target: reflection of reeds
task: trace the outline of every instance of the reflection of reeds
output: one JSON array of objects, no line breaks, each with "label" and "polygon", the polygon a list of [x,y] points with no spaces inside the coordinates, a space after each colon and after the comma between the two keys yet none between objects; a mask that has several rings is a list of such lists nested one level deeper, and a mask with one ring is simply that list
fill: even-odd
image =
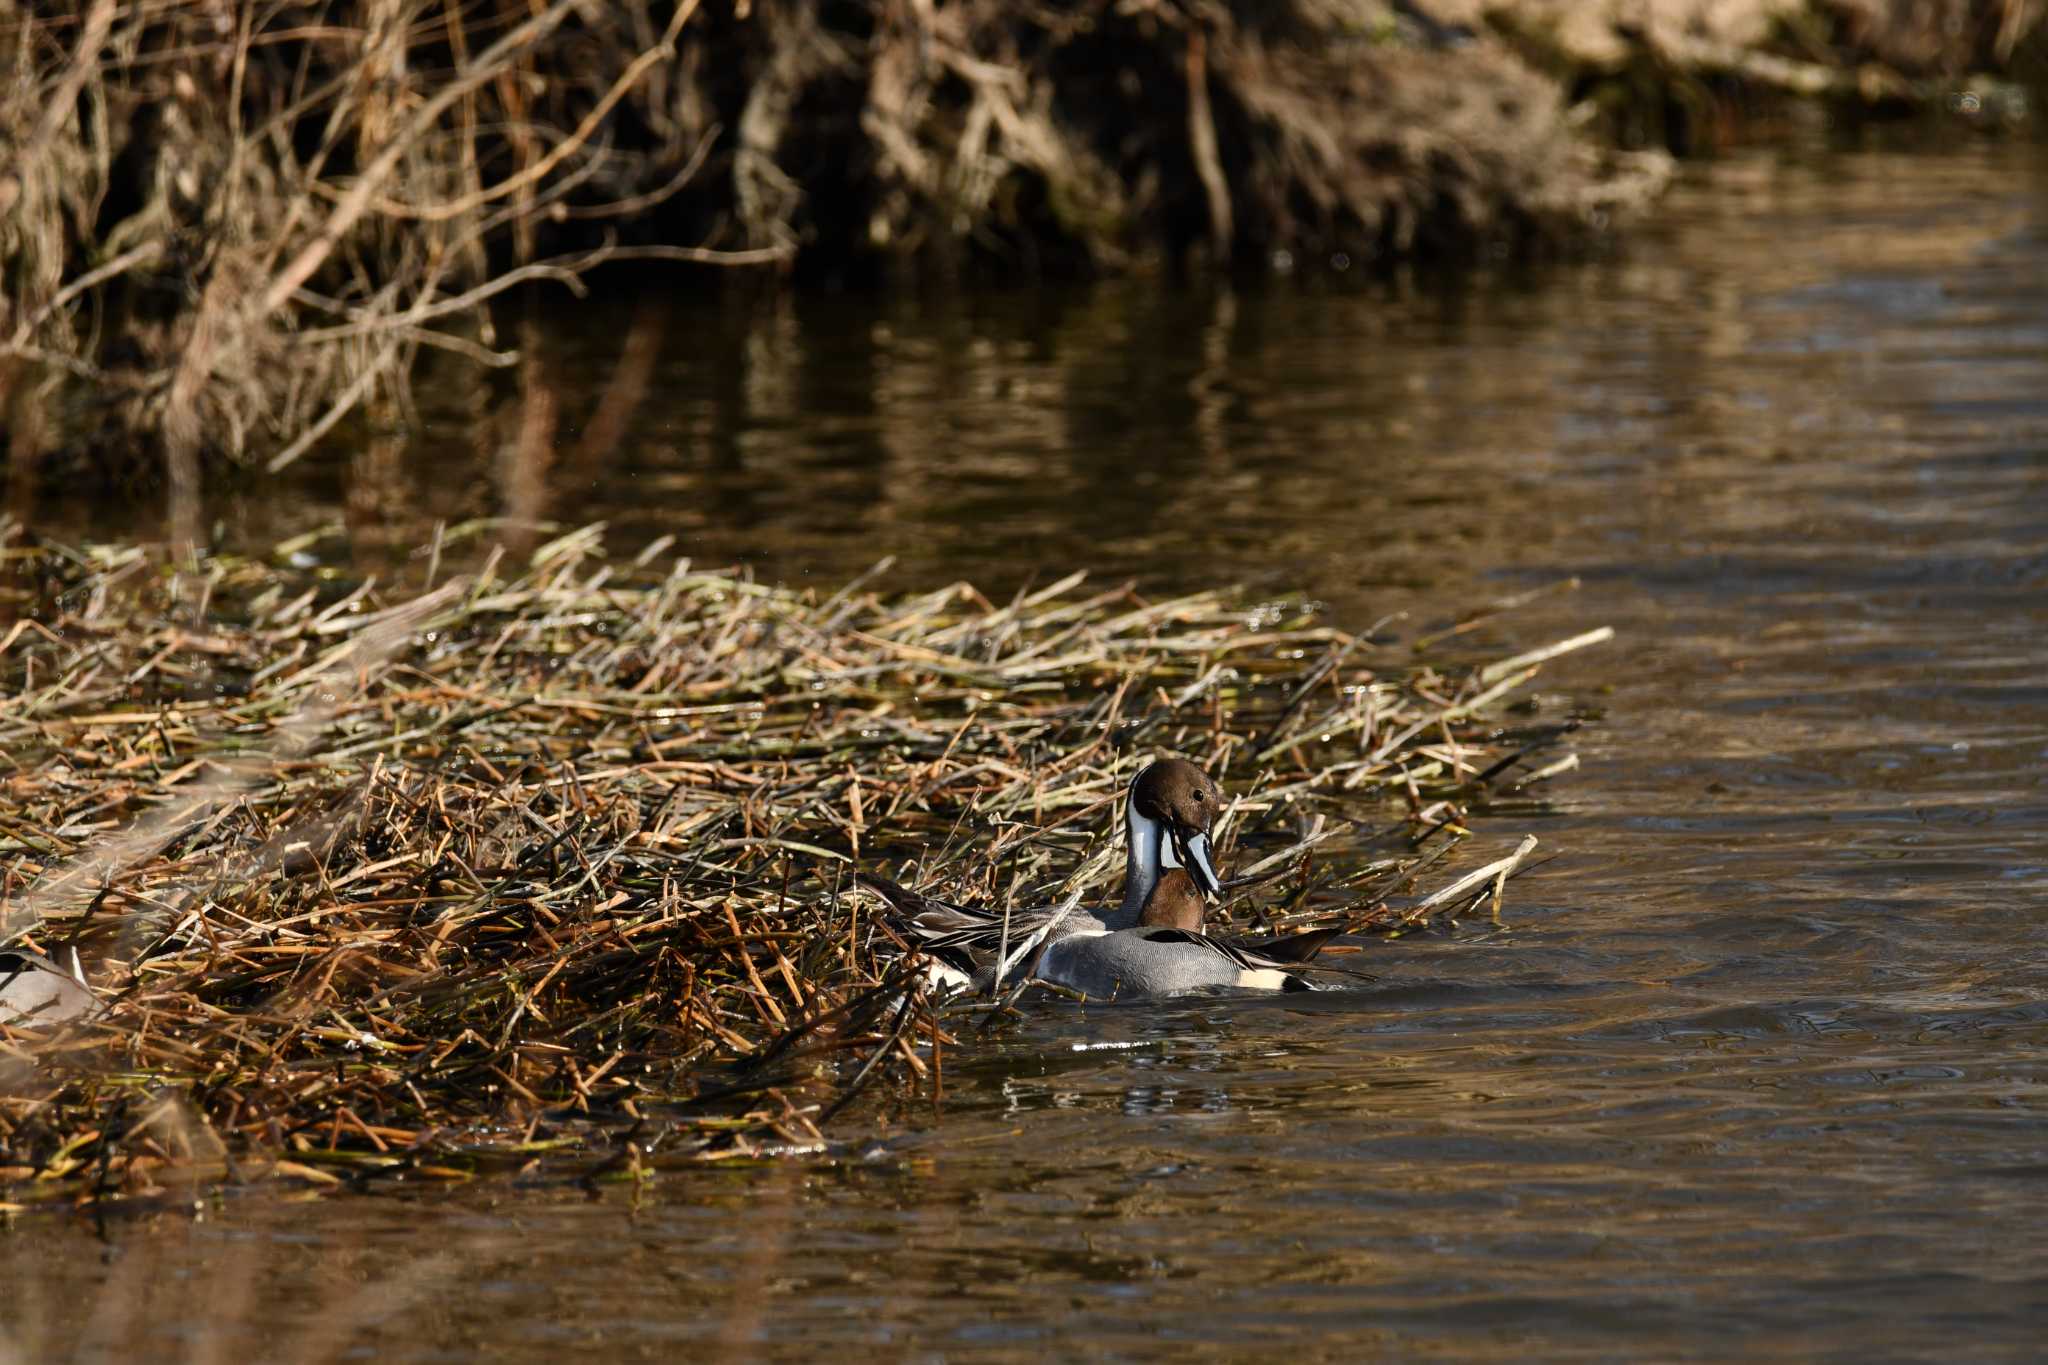
[{"label": "reflection of reeds", "polygon": [[442,1229],[433,1237],[381,1238],[362,1226],[324,1226],[318,1236],[306,1236],[302,1210],[283,1203],[224,1218],[210,1211],[191,1218],[102,1221],[99,1237],[16,1238],[13,1262],[4,1266],[10,1288],[7,1313],[0,1320],[0,1365],[29,1361],[101,1362],[139,1358],[202,1365],[254,1358],[310,1365],[360,1357],[400,1319],[410,1320],[493,1276],[513,1273],[530,1248],[499,1230]]},{"label": "reflection of reeds", "polygon": [[[0,1178],[146,1183],[168,1161],[457,1177],[482,1162],[594,1145],[603,1171],[638,1170],[644,1155],[744,1153],[763,1140],[808,1143],[859,1087],[890,1075],[936,1091],[946,1037],[888,934],[844,889],[852,860],[915,853],[919,880],[997,901],[1110,890],[1119,862],[1117,798],[1140,754],[1162,746],[1198,754],[1239,790],[1220,844],[1269,895],[1265,922],[1407,922],[1384,902],[1450,846],[1434,842],[1523,748],[1547,744],[1558,728],[1503,733],[1475,711],[1534,673],[1527,658],[1495,673],[1377,672],[1371,647],[1292,608],[1248,610],[1217,594],[1150,603],[1126,588],[1084,595],[1078,576],[996,606],[963,585],[893,600],[852,585],[824,601],[729,573],[604,560],[593,529],[542,545],[513,580],[486,566],[424,594],[337,589],[258,561],[217,561],[200,612],[163,565],[136,551],[8,550],[28,608],[0,643],[0,743],[13,765],[0,815],[6,941],[77,944],[108,1009],[92,1021],[38,1034],[0,1032],[13,1068],[0,1091]],[[1373,841],[1337,821],[1390,806],[1407,820]],[[1334,871],[1316,879],[1275,851],[1309,843]],[[1472,881],[1496,901],[1507,867]]]}]

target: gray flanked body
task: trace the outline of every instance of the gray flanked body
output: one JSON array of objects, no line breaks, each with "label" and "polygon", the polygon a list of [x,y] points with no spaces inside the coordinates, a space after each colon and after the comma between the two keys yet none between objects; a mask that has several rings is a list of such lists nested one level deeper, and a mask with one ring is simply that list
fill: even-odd
[{"label": "gray flanked body", "polygon": [[1069,935],[1051,942],[1041,954],[1035,975],[1040,979],[1078,992],[1092,999],[1159,997],[1219,989],[1308,990],[1309,983],[1280,964],[1191,931],[1169,928],[1137,927],[1120,931]]},{"label": "gray flanked body", "polygon": [[[1136,926],[1123,930],[1072,934],[1053,940],[1039,956],[1034,973],[1038,979],[1099,999],[1169,996],[1214,989],[1305,990],[1311,987],[1289,968],[1306,960],[1298,955],[1288,962],[1251,948],[1207,937],[1203,932],[1206,893],[1196,877],[1176,866],[1170,849],[1160,876]],[[1279,941],[1312,954],[1328,934],[1316,933]]]}]

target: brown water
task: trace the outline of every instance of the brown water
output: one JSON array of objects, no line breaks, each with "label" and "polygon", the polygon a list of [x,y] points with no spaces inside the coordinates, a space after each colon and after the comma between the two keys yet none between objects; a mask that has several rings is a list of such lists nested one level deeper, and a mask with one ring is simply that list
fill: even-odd
[{"label": "brown water", "polygon": [[[572,521],[605,516],[626,545],[673,531],[691,553],[828,584],[890,552],[902,587],[964,574],[997,585],[1082,564],[1176,588],[1239,580],[1308,587],[1353,626],[1407,608],[1411,630],[1475,600],[1578,574],[1585,587],[1510,617],[1481,643],[1511,648],[1610,623],[1620,642],[1560,667],[1543,686],[1604,711],[1549,813],[1481,823],[1482,840],[1533,831],[1567,856],[1517,884],[1507,927],[1374,946],[1377,984],[1344,993],[1103,1008],[1047,1004],[1007,1035],[948,1057],[945,1107],[843,1123],[844,1154],[664,1176],[639,1199],[512,1187],[292,1204],[251,1197],[105,1234],[39,1219],[0,1239],[12,1306],[0,1330],[27,1355],[436,1359],[810,1354],[838,1342],[893,1356],[1177,1355],[1286,1347],[1309,1356],[2024,1358],[2048,1338],[2048,161],[2038,148],[1981,145],[1944,155],[1744,156],[1705,169],[1618,259],[1463,290],[1302,281],[1234,295],[1139,284],[1081,292],[711,308],[657,298],[555,346],[559,458],[543,479],[489,481],[462,460],[402,469],[388,451],[307,473],[293,502],[223,507],[230,532],[253,537],[348,509],[354,554],[386,555],[376,517],[402,512],[401,546],[433,520],[517,507]],[[573,449],[630,336],[652,363],[617,448]],[[453,392],[427,411],[433,439],[466,450],[491,394]]]}]

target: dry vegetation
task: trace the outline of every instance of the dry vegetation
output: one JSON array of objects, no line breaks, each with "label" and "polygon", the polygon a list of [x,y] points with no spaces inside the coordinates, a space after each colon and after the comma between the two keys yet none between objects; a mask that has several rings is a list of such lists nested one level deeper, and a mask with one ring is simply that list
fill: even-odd
[{"label": "dry vegetation", "polygon": [[[1572,765],[1535,758],[1571,725],[1484,718],[1541,660],[1450,672],[1405,662],[1294,607],[1206,596],[1159,602],[1070,580],[994,605],[963,584],[905,599],[849,587],[825,601],[649,555],[616,563],[584,531],[542,547],[515,577],[492,562],[436,587],[351,587],[257,561],[224,559],[182,572],[138,549],[77,551],[6,537],[13,625],[0,634],[0,751],[7,756],[0,824],[1,945],[80,962],[100,1007],[73,1021],[16,1017],[0,1026],[0,1180],[14,1195],[147,1193],[164,1180],[280,1171],[308,1178],[458,1177],[559,1153],[581,1175],[818,1142],[820,1127],[856,1094],[938,1097],[948,1050],[1003,1014],[1000,1006],[934,1008],[872,908],[846,892],[855,861],[966,894],[1035,903],[1076,890],[1108,898],[1121,872],[1119,797],[1137,762],[1163,748],[1201,757],[1238,797],[1219,838],[1226,866],[1259,882],[1236,908],[1240,923],[1393,928],[1497,900],[1505,871],[1451,881],[1467,808]],[[1425,877],[1445,892],[1398,909],[1388,903]]]},{"label": "dry vegetation", "polygon": [[1343,250],[1360,258],[1570,233],[1654,188],[1655,169],[1618,172],[1572,134],[1552,86],[1493,44],[1422,42],[1377,6],[1271,6],[911,4],[485,3],[74,3],[32,7],[8,1],[0,9],[0,400],[15,478],[53,458],[106,470],[167,468],[173,489],[190,491],[207,456],[283,465],[351,415],[386,429],[404,421],[414,357],[433,346],[489,367],[515,363],[485,304],[522,283],[577,284],[598,263],[628,261],[679,289],[702,283],[659,262],[832,269],[859,257],[1101,265],[1193,247],[1234,256]]},{"label": "dry vegetation", "polygon": [[1915,79],[2011,61],[2040,16],[2031,0],[1674,0],[1582,5],[1543,0],[1295,0],[1282,4],[1101,0],[1026,7],[990,0],[822,5],[813,0],[448,5],[430,0],[0,2],[0,412],[16,480],[52,457],[98,472],[158,469],[188,499],[206,457],[286,464],[349,416],[388,430],[405,421],[413,359],[430,346],[490,367],[513,364],[522,339],[497,337],[486,304],[516,285],[577,282],[607,260],[667,272],[666,287],[702,287],[664,262],[842,270],[863,260],[988,261],[1009,269],[1113,267],[1134,258],[1385,259],[1571,240],[1655,195],[1667,163],[1600,151],[1564,93],[1618,66],[1682,87],[1710,73],[1815,93],[1913,94]]},{"label": "dry vegetation", "polygon": [[1582,70],[1619,67],[1644,57],[1661,63],[1675,76],[1729,73],[1801,94],[1865,90],[1874,97],[1925,98],[1948,87],[1920,90],[1917,81],[2007,70],[2044,16],[2035,0],[1444,0],[1433,8],[1475,12],[1519,35],[1546,34],[1564,60]]},{"label": "dry vegetation", "polygon": [[[377,0],[358,5],[174,3],[126,6],[97,0],[76,6],[0,8],[6,77],[0,105],[0,267],[0,400],[17,469],[55,448],[165,460],[173,490],[191,493],[203,456],[264,454],[277,467],[358,408],[389,424],[404,415],[411,364],[422,346],[448,349],[486,366],[507,365],[484,304],[521,283],[551,281],[573,286],[596,263],[625,257],[757,265],[786,259],[787,250],[720,252],[651,243],[617,246],[601,230],[656,208],[700,169],[714,130],[678,126],[673,108],[679,37],[697,9],[693,0],[655,15],[644,6],[446,7]],[[583,248],[550,255],[549,228],[581,223]]]}]

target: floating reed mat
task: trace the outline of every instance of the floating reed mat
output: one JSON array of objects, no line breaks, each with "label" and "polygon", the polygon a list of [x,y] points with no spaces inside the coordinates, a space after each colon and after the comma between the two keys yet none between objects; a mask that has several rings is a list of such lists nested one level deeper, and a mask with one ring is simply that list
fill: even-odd
[{"label": "floating reed mat", "polygon": [[[460,577],[390,588],[289,567],[292,555],[175,564],[149,549],[34,545],[0,527],[0,894],[0,1186],[13,1196],[144,1193],[166,1180],[452,1178],[543,1161],[546,1174],[630,1174],[667,1161],[809,1149],[857,1091],[875,1106],[941,1098],[946,1059],[1016,1004],[939,1002],[849,874],[858,863],[946,894],[1030,907],[1075,893],[1113,900],[1122,868],[1121,797],[1137,767],[1162,751],[1207,763],[1233,796],[1217,834],[1239,924],[1390,930],[1492,904],[1521,853],[1454,879],[1468,810],[1571,765],[1556,744],[1571,722],[1487,718],[1552,655],[1606,633],[1483,667],[1444,669],[1324,623],[1308,606],[1217,592],[1162,601],[1069,578],[997,603],[964,584],[904,597],[855,583],[824,597],[671,560],[660,545],[629,562],[605,557],[596,527],[547,543],[514,571],[498,553]],[[1352,941],[1351,966],[1389,949]]]}]

